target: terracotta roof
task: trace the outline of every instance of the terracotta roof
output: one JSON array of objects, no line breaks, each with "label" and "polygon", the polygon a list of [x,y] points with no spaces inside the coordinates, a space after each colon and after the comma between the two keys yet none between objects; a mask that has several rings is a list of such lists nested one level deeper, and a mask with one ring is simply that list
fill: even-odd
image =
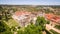
[{"label": "terracotta roof", "polygon": [[45,15],[47,19],[52,21],[55,22],[59,22],[60,20],[60,16],[57,16],[53,14],[47,14]]},{"label": "terracotta roof", "polygon": [[24,11],[16,11],[15,14],[16,16],[28,14],[32,14],[30,12]]}]

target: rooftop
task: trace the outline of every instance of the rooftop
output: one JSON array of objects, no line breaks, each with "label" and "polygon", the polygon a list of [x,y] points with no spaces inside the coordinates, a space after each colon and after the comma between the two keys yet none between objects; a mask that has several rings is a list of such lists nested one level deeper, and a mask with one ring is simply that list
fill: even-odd
[{"label": "rooftop", "polygon": [[60,20],[60,16],[57,16],[53,14],[46,14],[46,18],[49,20],[53,21],[54,22],[59,22]]},{"label": "rooftop", "polygon": [[15,14],[16,16],[25,15],[31,14],[31,12],[25,11],[16,11]]}]

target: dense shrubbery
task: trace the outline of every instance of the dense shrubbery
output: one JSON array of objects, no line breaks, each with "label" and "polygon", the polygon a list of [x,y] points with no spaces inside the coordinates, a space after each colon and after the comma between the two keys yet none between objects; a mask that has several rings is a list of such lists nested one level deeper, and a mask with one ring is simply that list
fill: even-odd
[{"label": "dense shrubbery", "polygon": [[3,22],[0,22],[0,32],[2,32],[6,31],[6,28]]},{"label": "dense shrubbery", "polygon": [[12,31],[11,33],[9,26],[8,28],[7,24],[2,21],[0,23],[0,34],[12,34]]},{"label": "dense shrubbery", "polygon": [[0,5],[0,34],[12,34],[12,31],[11,33],[9,26],[4,22],[7,21],[8,21],[10,16],[7,14],[9,14],[8,11],[5,11],[9,9],[3,9],[2,5],[1,7]]},{"label": "dense shrubbery", "polygon": [[42,34],[42,28],[40,26],[36,26],[32,24],[33,25],[29,25],[23,30],[19,30],[17,34]]}]

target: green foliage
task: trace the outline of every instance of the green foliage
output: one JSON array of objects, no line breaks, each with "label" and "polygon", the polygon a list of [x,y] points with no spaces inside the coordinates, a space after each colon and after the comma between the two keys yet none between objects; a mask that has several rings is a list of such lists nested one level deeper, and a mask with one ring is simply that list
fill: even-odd
[{"label": "green foliage", "polygon": [[8,9],[1,6],[0,7],[0,14],[2,14],[1,18],[2,17],[3,18],[4,17],[7,22],[9,20],[8,17],[9,12]]},{"label": "green foliage", "polygon": [[53,34],[51,32],[45,29],[46,34]]},{"label": "green foliage", "polygon": [[24,34],[24,31],[20,30],[16,33],[19,34]]},{"label": "green foliage", "polygon": [[7,25],[10,27],[14,26],[15,27],[19,26],[19,22],[18,24],[14,19],[9,19],[8,22],[6,20]]},{"label": "green foliage", "polygon": [[12,25],[11,30],[16,31],[17,29],[13,26]]},{"label": "green foliage", "polygon": [[44,17],[39,17],[38,15],[36,22],[36,24],[31,24],[24,28],[24,30],[20,30],[19,29],[18,34],[42,34],[42,31],[46,30],[45,29],[45,24],[47,23]]},{"label": "green foliage", "polygon": [[60,33],[57,32],[51,29],[50,31],[54,34],[60,34]]},{"label": "green foliage", "polygon": [[19,29],[22,27],[18,26],[18,30]]},{"label": "green foliage", "polygon": [[38,25],[42,26],[42,25],[46,24],[46,21],[44,17],[40,17],[38,16],[35,24]]},{"label": "green foliage", "polygon": [[41,24],[41,20],[39,19],[41,19],[38,15],[35,25],[40,25]]},{"label": "green foliage", "polygon": [[[2,21],[0,23],[0,32],[4,32],[5,31],[9,29],[9,27]],[[8,28],[8,29],[7,29],[7,28]]]},{"label": "green foliage", "polygon": [[56,28],[60,30],[60,25],[55,25],[55,29]]},{"label": "green foliage", "polygon": [[18,34],[42,34],[42,30],[41,32],[42,28],[39,26],[36,27],[35,25],[31,24],[32,25],[28,25],[27,28],[26,26],[24,30],[20,30],[19,29]]},{"label": "green foliage", "polygon": [[36,21],[36,25],[42,25],[46,24],[46,21],[44,17],[40,17],[38,16]]},{"label": "green foliage", "polygon": [[44,17],[39,17],[38,15],[35,25],[37,26],[41,26],[43,32],[45,30],[45,26],[47,23],[47,22]]},{"label": "green foliage", "polygon": [[51,21],[47,20],[47,24],[50,24],[50,22]]},{"label": "green foliage", "polygon": [[0,10],[1,12],[3,8],[1,7],[3,6],[0,6]]},{"label": "green foliage", "polygon": [[45,13],[55,13],[53,11],[49,9],[45,9]]},{"label": "green foliage", "polygon": [[12,33],[9,27],[5,22],[1,21],[0,24],[0,34],[13,34],[13,31]]},{"label": "green foliage", "polygon": [[59,11],[55,13],[57,14],[55,15],[60,15],[60,11]]},{"label": "green foliage", "polygon": [[0,34],[12,34],[14,33],[10,31],[6,31],[1,33]]},{"label": "green foliage", "polygon": [[[17,34],[42,34],[42,30],[44,30],[45,28],[46,21],[44,17],[39,17],[38,15],[37,20],[36,20],[36,24],[34,26],[33,23],[31,22],[31,25],[29,25],[28,26],[24,28],[24,30],[19,30]],[[0,10],[2,14],[5,19],[7,21],[4,23],[3,24],[2,23],[0,24],[0,30],[1,32],[5,32],[3,34],[14,34],[11,32],[11,29],[14,31],[16,31],[16,29],[15,26],[18,26],[18,24],[15,22],[15,20],[12,19],[9,19],[10,16],[9,16],[10,13],[9,13],[9,10],[6,8],[3,9],[1,6]],[[37,8],[32,8],[31,6],[28,10],[28,11],[40,11],[40,9]],[[14,13],[17,10],[16,8],[12,8],[12,9],[10,9],[10,10],[13,10]],[[7,23],[8,24],[8,26],[4,25],[4,24],[6,24],[6,22],[9,22]],[[8,28],[8,26],[11,27],[11,29]],[[20,27],[17,28],[20,29]],[[26,9],[29,7],[25,8]],[[13,25],[14,27],[12,27]],[[4,10],[2,11],[2,10]],[[1,17],[2,18],[2,17]],[[2,24],[2,25],[1,24]]]}]

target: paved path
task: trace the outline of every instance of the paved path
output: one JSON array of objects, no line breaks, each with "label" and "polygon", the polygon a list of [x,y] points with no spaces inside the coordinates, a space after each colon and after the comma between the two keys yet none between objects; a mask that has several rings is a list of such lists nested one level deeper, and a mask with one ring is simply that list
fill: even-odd
[{"label": "paved path", "polygon": [[17,32],[14,32],[14,34],[17,34]]},{"label": "paved path", "polygon": [[52,29],[57,32],[60,33],[60,30],[57,29],[52,27],[51,25],[46,24],[46,28],[49,32],[50,29]]}]

